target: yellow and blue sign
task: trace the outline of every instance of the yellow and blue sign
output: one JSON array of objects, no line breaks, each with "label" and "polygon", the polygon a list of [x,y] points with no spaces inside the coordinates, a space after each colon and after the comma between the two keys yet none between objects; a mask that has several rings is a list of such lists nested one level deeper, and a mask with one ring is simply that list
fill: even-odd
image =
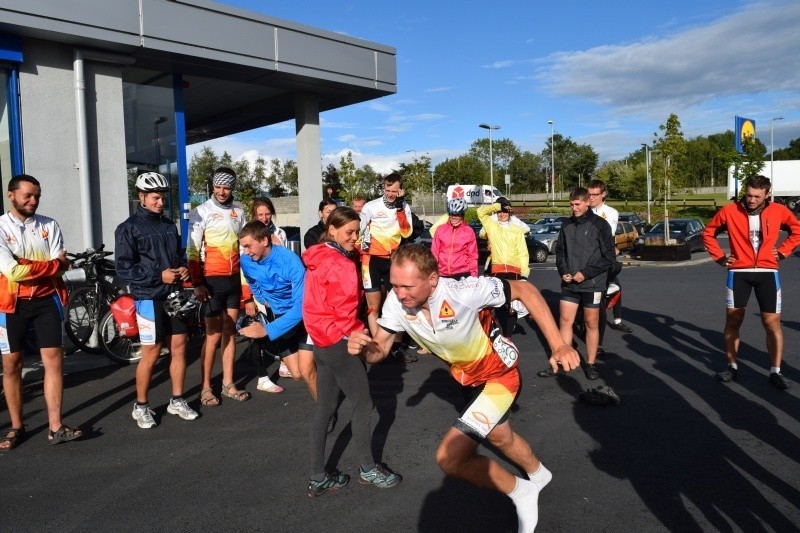
[{"label": "yellow and blue sign", "polygon": [[755,138],[755,120],[743,117],[735,116],[735,137],[736,149],[739,153],[743,153],[743,142],[746,137]]}]

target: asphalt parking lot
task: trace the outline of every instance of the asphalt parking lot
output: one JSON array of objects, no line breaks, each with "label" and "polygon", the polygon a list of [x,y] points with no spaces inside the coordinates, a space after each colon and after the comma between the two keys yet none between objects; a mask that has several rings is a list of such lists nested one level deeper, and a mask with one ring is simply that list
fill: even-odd
[{"label": "asphalt parking lot", "polygon": [[[248,360],[237,361],[238,381],[255,395],[252,401],[202,409],[199,420],[188,423],[165,413],[169,392],[166,360],[158,365],[151,396],[160,425],[152,430],[140,430],[130,416],[135,368],[110,365],[98,356],[69,356],[64,407],[66,421],[89,429],[88,438],[54,447],[48,446],[40,377],[33,363],[26,378],[25,405],[28,439],[18,449],[0,455],[0,468],[7,485],[0,494],[0,523],[5,531],[77,530],[152,531],[193,531],[211,529],[267,531],[516,531],[515,511],[508,498],[443,477],[433,459],[438,442],[453,422],[462,399],[445,366],[429,355],[411,366],[391,361],[369,369],[374,402],[374,447],[382,460],[405,477],[397,488],[381,491],[353,483],[339,492],[314,499],[305,497],[307,422],[312,406],[304,384],[281,379],[287,391],[276,395],[257,392]],[[591,384],[578,372],[555,380],[535,377],[545,363],[545,350],[528,324],[515,340],[525,354],[520,364],[524,385],[511,420],[555,476],[541,495],[539,531],[797,531],[800,520],[800,308],[800,259],[796,256],[782,263],[785,358],[782,371],[794,384],[786,393],[770,387],[764,337],[753,298],[742,331],[739,381],[725,386],[712,378],[724,365],[722,346],[724,271],[699,253],[691,264],[624,269],[622,276],[625,319],[636,331],[626,335],[609,329],[604,342],[607,354],[599,363],[601,382],[614,388],[622,398],[619,406],[597,407],[576,402],[575,395]],[[330,466],[354,475],[358,467],[347,424],[349,405],[345,399],[336,430],[329,439]],[[553,307],[558,301],[558,280],[552,264],[536,265],[531,276]],[[194,359],[187,374],[188,397],[197,409],[199,362]],[[0,423],[7,425],[7,414],[1,406]]]}]

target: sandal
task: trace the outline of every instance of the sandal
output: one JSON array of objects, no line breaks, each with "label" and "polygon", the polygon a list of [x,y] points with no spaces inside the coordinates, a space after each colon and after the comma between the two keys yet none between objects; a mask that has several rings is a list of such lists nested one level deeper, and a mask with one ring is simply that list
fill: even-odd
[{"label": "sandal", "polygon": [[25,437],[25,427],[23,426],[20,428],[9,428],[3,436],[4,437],[0,437],[0,452],[5,451],[11,451],[23,441]]},{"label": "sandal", "polygon": [[201,393],[200,398],[201,405],[206,406],[217,406],[220,404],[220,400],[213,394],[213,391],[211,387],[202,389]]},{"label": "sandal", "polygon": [[235,383],[232,382],[226,385],[223,385],[222,391],[222,395],[240,402],[248,401],[252,396],[247,391],[241,390],[236,389]]},{"label": "sandal", "polygon": [[51,445],[56,445],[64,442],[68,442],[79,438],[83,436],[83,432],[77,427],[73,428],[63,424],[57,431],[49,431],[48,439]]}]

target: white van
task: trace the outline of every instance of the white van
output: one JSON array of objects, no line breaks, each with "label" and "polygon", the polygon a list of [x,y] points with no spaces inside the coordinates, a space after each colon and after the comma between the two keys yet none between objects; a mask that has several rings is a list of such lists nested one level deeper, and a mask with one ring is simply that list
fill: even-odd
[{"label": "white van", "polygon": [[480,185],[468,184],[466,185],[457,184],[448,186],[446,195],[448,200],[460,197],[465,199],[468,204],[473,205],[492,204],[502,195],[499,190],[488,185]]}]

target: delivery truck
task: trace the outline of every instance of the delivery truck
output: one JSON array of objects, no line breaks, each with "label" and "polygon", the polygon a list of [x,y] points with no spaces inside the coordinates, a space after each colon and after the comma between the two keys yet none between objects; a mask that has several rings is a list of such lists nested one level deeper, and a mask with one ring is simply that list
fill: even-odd
[{"label": "delivery truck", "polygon": [[464,198],[468,204],[475,205],[492,204],[502,195],[499,190],[488,185],[460,184],[448,185],[446,196],[448,201],[453,198]]},{"label": "delivery truck", "polygon": [[[786,160],[782,161],[766,162],[759,173],[772,180],[771,194],[772,200],[784,204],[792,210],[800,209],[800,172],[800,160]],[[743,194],[742,178],[734,176],[735,166],[730,166],[728,172],[728,198],[739,197]]]}]

